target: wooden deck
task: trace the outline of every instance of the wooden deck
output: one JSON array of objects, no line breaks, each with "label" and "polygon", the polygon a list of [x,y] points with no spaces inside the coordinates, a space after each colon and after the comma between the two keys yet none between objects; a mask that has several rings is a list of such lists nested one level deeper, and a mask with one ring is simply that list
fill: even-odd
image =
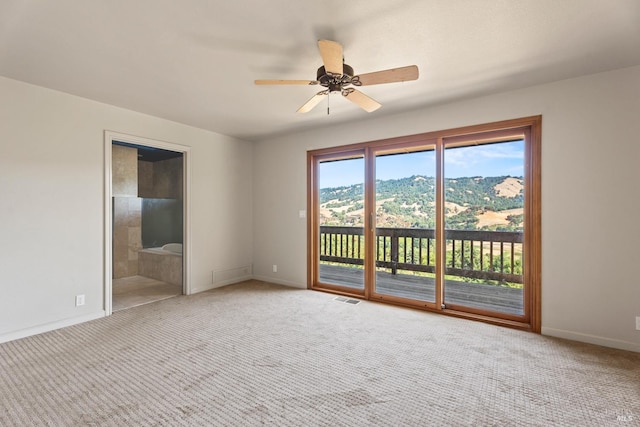
[{"label": "wooden deck", "polygon": [[[523,289],[447,280],[445,280],[445,303],[517,315],[523,315]],[[399,273],[395,275],[387,272],[379,271],[376,275],[376,293],[389,295],[423,301],[435,302],[435,282],[433,278]],[[364,289],[364,270],[355,268],[342,266],[320,264],[320,282],[339,285],[357,289]]]}]

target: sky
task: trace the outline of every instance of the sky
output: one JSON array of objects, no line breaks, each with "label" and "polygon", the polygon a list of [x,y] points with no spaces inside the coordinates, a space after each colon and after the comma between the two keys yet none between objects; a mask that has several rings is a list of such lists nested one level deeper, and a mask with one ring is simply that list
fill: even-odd
[{"label": "sky", "polygon": [[[482,176],[524,176],[524,141],[511,142],[445,149],[444,178],[452,178]],[[435,151],[422,152],[378,157],[376,161],[376,179],[384,180],[401,178],[416,175],[435,176]],[[364,183],[364,159],[360,158],[340,161],[321,163],[320,170],[320,188],[336,187]]]}]

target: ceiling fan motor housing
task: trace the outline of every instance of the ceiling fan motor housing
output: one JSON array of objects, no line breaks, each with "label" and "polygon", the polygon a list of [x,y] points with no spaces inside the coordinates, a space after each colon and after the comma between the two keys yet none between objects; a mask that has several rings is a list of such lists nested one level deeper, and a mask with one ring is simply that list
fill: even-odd
[{"label": "ceiling fan motor housing", "polygon": [[321,86],[327,87],[331,92],[342,92],[343,87],[347,86],[351,84],[354,73],[353,68],[347,64],[343,64],[343,75],[334,75],[326,72],[325,67],[321,66],[317,71],[317,80]]}]

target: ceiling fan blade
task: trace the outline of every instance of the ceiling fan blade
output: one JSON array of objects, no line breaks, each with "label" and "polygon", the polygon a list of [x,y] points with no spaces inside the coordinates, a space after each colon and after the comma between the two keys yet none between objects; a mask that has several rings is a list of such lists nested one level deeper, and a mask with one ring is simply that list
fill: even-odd
[{"label": "ceiling fan blade", "polygon": [[300,80],[255,80],[255,85],[316,85],[320,83],[318,81]]},{"label": "ceiling fan blade", "polygon": [[342,93],[347,99],[353,102],[368,112],[372,112],[376,110],[381,107],[381,104],[371,98],[363,93],[353,88],[348,88],[350,89],[345,89]]},{"label": "ceiling fan blade", "polygon": [[329,92],[328,90],[324,90],[319,92],[310,99],[302,106],[296,111],[299,113],[304,113],[308,112],[313,109],[316,105],[320,103]]},{"label": "ceiling fan blade", "polygon": [[359,80],[359,84],[354,83],[355,85],[360,86],[382,84],[417,80],[419,75],[418,67],[414,65],[369,73],[358,75],[356,80]]},{"label": "ceiling fan blade", "polygon": [[332,74],[342,76],[343,74],[343,50],[342,45],[334,41],[326,40],[319,40],[318,45],[326,72]]}]

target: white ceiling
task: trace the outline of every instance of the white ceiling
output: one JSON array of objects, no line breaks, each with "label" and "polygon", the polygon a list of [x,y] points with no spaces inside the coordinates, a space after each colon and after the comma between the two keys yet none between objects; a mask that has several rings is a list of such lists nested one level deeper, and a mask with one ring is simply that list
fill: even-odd
[{"label": "white ceiling", "polygon": [[[251,141],[284,133],[408,110],[424,106],[640,64],[640,0],[274,0],[266,1],[180,0],[1,0],[0,5],[0,75]],[[361,90],[384,105],[377,111],[368,114],[337,94],[331,96],[331,114],[327,116],[325,103],[305,115],[295,111],[320,89],[316,86],[254,86],[254,79],[314,79],[321,62],[316,41],[322,37],[343,43],[345,60],[358,74],[413,64],[419,65],[420,77],[417,81],[365,87]]]}]

